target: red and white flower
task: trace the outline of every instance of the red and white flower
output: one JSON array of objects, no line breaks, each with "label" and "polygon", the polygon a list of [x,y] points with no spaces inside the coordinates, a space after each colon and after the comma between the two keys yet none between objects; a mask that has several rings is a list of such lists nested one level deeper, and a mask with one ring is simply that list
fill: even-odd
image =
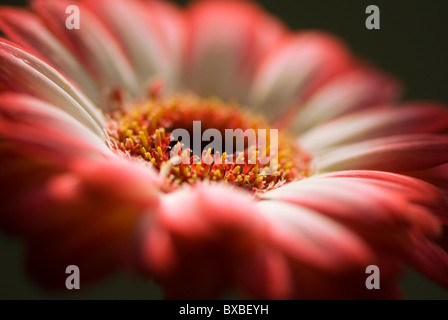
[{"label": "red and white flower", "polygon": [[[78,0],[81,16],[80,30],[67,30],[65,10],[73,1],[59,0],[32,0],[30,9],[0,8],[0,27],[9,40],[0,39],[0,202],[0,224],[3,229],[24,239],[28,245],[27,266],[34,279],[48,288],[64,287],[66,266],[76,264],[83,272],[83,282],[92,282],[123,268],[149,277],[164,288],[167,298],[217,298],[229,290],[238,290],[243,296],[272,299],[311,298],[400,298],[397,281],[404,267],[411,266],[443,286],[448,286],[446,243],[448,167],[448,108],[433,102],[399,103],[400,89],[399,82],[352,55],[342,42],[329,34],[313,31],[293,32],[253,3],[238,1],[196,1],[185,10],[158,0]],[[281,156],[280,172],[273,179],[263,175],[261,168],[247,165],[198,166],[192,165],[169,166],[170,132],[177,127],[187,128],[193,119],[219,129],[255,128],[265,124],[285,135],[279,145]],[[372,264],[381,269],[381,290],[367,290],[365,269]]]}]

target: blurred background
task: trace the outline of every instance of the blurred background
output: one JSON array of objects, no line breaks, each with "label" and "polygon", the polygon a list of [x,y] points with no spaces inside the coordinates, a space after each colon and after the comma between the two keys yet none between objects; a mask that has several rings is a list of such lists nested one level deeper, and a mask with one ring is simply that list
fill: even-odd
[{"label": "blurred background", "polygon": [[[299,0],[260,0],[259,3],[267,10],[288,24],[291,29],[318,29],[328,31],[342,38],[355,53],[402,80],[405,87],[405,100],[435,100],[448,103],[448,22],[446,17],[448,10],[448,1],[438,0],[427,1],[383,0],[312,0],[305,1]],[[66,293],[62,296],[45,292],[36,287],[26,276],[23,266],[24,251],[20,242],[16,239],[10,238],[0,233],[0,299],[138,299],[162,298],[160,290],[146,280],[127,274],[119,275],[94,288],[82,288],[75,293]],[[448,299],[448,291],[431,283],[410,270],[402,278],[402,286],[405,299]],[[365,21],[368,16],[365,12],[366,7],[373,4],[380,8],[381,30],[366,30]],[[27,1],[15,0],[0,0],[0,5],[24,6]],[[181,5],[188,5],[188,0],[176,0]],[[223,22],[223,28],[228,22]]]}]

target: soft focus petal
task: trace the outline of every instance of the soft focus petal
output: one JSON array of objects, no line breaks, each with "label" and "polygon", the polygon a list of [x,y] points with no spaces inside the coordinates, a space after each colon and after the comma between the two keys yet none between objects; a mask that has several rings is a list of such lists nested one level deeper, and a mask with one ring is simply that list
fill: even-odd
[{"label": "soft focus petal", "polygon": [[291,104],[299,102],[311,92],[350,65],[351,58],[345,46],[336,39],[327,34],[315,32],[303,32],[289,37],[266,53],[265,57],[258,67],[252,88],[250,105],[265,113],[272,120],[277,120]]},{"label": "soft focus petal", "polygon": [[442,185],[446,185],[448,182],[448,164],[442,164],[442,165],[431,168],[424,170],[422,170],[411,172],[409,174],[418,178],[421,178],[425,180],[428,180],[434,183]]},{"label": "soft focus petal", "polygon": [[442,164],[448,161],[448,138],[442,135],[418,134],[406,135],[392,136],[364,141],[334,149],[316,158],[315,160],[317,172],[325,172],[345,170],[380,170],[399,173],[409,171],[425,169]]},{"label": "soft focus petal", "polygon": [[101,91],[98,85],[72,54],[45,26],[37,16],[24,10],[7,7],[0,8],[0,27],[9,39],[20,45],[51,65],[73,80],[92,101],[96,103],[101,103]]},{"label": "soft focus petal", "polygon": [[300,145],[305,149],[315,154],[322,153],[326,149],[344,144],[353,143],[365,140],[393,135],[397,135],[419,133],[442,133],[448,129],[448,109],[444,106],[433,103],[410,103],[397,106],[394,108],[384,108],[380,109],[376,108],[355,112],[319,126],[311,130],[300,137]]},{"label": "soft focus petal", "polygon": [[402,273],[395,257],[389,256],[379,251],[375,263],[381,269],[381,290],[367,290],[365,284],[365,267],[352,269],[333,275],[327,274],[308,266],[289,257],[276,248],[265,248],[259,251],[257,258],[251,261],[252,263],[247,266],[247,273],[243,281],[245,288],[251,296],[261,299],[329,299],[333,300],[350,299],[400,299],[401,295],[397,281],[397,277]]},{"label": "soft focus petal", "polygon": [[[271,204],[272,218],[287,225],[277,237],[287,239],[287,230],[295,225],[291,219],[281,220],[287,212],[299,212],[309,210],[334,219],[332,223],[347,228],[367,246],[373,260],[368,263],[380,266],[382,283],[387,283],[388,288],[380,298],[398,298],[396,288],[393,284],[400,272],[399,263],[412,265],[442,285],[446,285],[446,278],[443,271],[446,267],[447,253],[430,240],[440,238],[440,220],[431,212],[446,211],[448,204],[440,190],[423,181],[400,175],[382,172],[366,171],[347,171],[318,176],[289,184],[264,194],[262,198],[289,203],[281,206]],[[307,298],[314,296],[320,299],[325,297],[352,298],[375,298],[370,292],[361,290],[363,277],[361,269],[354,269],[346,279],[342,271],[336,278],[323,274],[316,274],[316,267],[304,268],[293,261],[289,261],[289,279],[296,282],[294,286],[298,292],[291,294]],[[272,255],[273,249],[265,252],[265,256],[262,261],[257,262],[269,269],[269,260],[274,259],[271,263],[279,260],[288,265],[278,254]],[[306,245],[306,241],[284,241],[297,250]],[[316,225],[309,233],[318,232],[318,239],[323,241],[322,233]],[[311,227],[309,223],[297,223],[302,228]],[[298,222],[304,216],[291,214]],[[249,286],[263,289],[263,284]],[[340,288],[341,281],[345,282],[344,290]],[[317,254],[316,250],[310,250],[310,255]],[[297,230],[290,236],[298,236]],[[384,282],[384,274],[389,280]],[[322,251],[324,246],[319,242]],[[330,253],[338,252],[333,249]],[[326,225],[319,222],[319,226]],[[416,239],[420,239],[416,246]],[[327,245],[331,246],[332,240]]]},{"label": "soft focus petal", "polygon": [[283,187],[266,193],[262,198],[285,201],[317,211],[348,224],[353,228],[374,228],[386,238],[391,234],[397,235],[401,232],[410,230],[432,236],[439,234],[440,226],[438,221],[431,211],[446,210],[448,205],[439,189],[423,181],[408,177],[390,173],[370,171],[348,171],[318,176],[291,183]]},{"label": "soft focus petal", "polygon": [[16,143],[17,152],[26,153],[31,156],[38,157],[45,154],[51,159],[55,160],[55,163],[65,161],[70,157],[91,154],[95,154],[99,156],[113,155],[111,151],[107,146],[103,138],[99,137],[81,123],[67,113],[54,106],[35,98],[29,96],[11,93],[4,93],[0,95],[0,136]]},{"label": "soft focus petal", "polygon": [[[55,289],[65,289],[65,270],[68,265],[76,265],[81,269],[83,282],[87,284],[121,268],[134,265],[137,251],[136,243],[140,222],[144,213],[154,211],[158,202],[157,189],[160,182],[151,171],[124,160],[112,160],[96,162],[81,160],[72,161],[70,171],[52,176],[24,194],[7,221],[2,215],[2,226],[23,237],[28,245],[27,263],[30,273],[35,280],[47,287]],[[123,193],[122,186],[125,182],[128,192]]]},{"label": "soft focus petal", "polygon": [[39,188],[47,182],[50,177],[62,171],[60,167],[55,166],[54,163],[44,162],[40,159],[32,157],[26,157],[18,151],[16,143],[0,138],[0,159],[1,163],[0,178],[0,224],[2,229],[11,232],[20,233],[18,224],[21,219],[17,217],[18,206],[23,200],[23,196],[33,190]]},{"label": "soft focus petal", "polygon": [[311,264],[313,268],[317,268],[324,271],[337,273],[342,269],[347,268],[353,264],[364,264],[370,261],[369,251],[360,238],[353,233],[348,229],[334,221],[314,211],[282,202],[272,201],[262,201],[256,204],[262,216],[268,223],[267,237],[269,242],[278,249],[306,264]]},{"label": "soft focus petal", "polygon": [[179,76],[181,57],[184,41],[184,29],[182,17],[177,9],[168,3],[153,1],[105,0],[84,1],[103,21],[120,43],[129,57],[138,76],[140,93],[143,93],[154,80],[160,80],[171,89],[176,88]]},{"label": "soft focus petal", "polygon": [[118,86],[132,94],[137,94],[137,84],[135,76],[128,61],[121,50],[117,42],[95,15],[90,12],[82,3],[76,3],[80,10],[81,20],[81,24],[79,29],[67,30],[66,25],[67,14],[65,9],[73,3],[65,0],[33,0],[31,6],[42,19],[46,25],[70,51],[76,55],[76,56],[98,81],[107,89],[113,89]]},{"label": "soft focus petal", "polygon": [[194,3],[190,9],[188,17],[190,31],[187,49],[186,80],[187,85],[198,94],[205,96],[218,96],[223,99],[237,100],[245,104],[247,100],[247,93],[256,65],[260,59],[263,52],[272,46],[276,45],[285,32],[283,25],[273,18],[268,16],[252,3],[241,1],[220,1],[199,1]]},{"label": "soft focus petal", "polygon": [[[258,252],[258,257],[248,266],[246,280],[247,289],[254,297],[272,299],[289,299],[293,298],[312,299],[325,299],[398,298],[399,294],[395,283],[400,270],[396,259],[372,247],[364,240],[362,235],[358,235],[347,227],[312,210],[277,201],[260,201],[257,207],[268,223],[268,227],[265,232],[266,240]],[[365,267],[371,264],[379,265],[381,269],[382,283],[386,283],[380,295],[365,288]],[[275,270],[277,274],[271,274]]]},{"label": "soft focus petal", "polygon": [[259,217],[255,213],[254,200],[247,193],[224,186],[203,184],[191,189],[187,188],[162,197],[159,211],[149,222],[145,238],[143,252],[143,269],[149,271],[158,283],[162,285],[168,298],[216,298],[225,290],[231,288],[234,281],[239,275],[240,267],[247,258],[256,242],[254,237],[256,232],[262,225]]},{"label": "soft focus petal", "polygon": [[443,286],[448,289],[448,253],[436,244],[426,239],[417,238],[415,241],[410,263],[420,272],[430,279]]},{"label": "soft focus petal", "polygon": [[[401,92],[398,81],[355,58],[340,40],[324,32],[312,31],[291,34],[285,26],[252,2],[233,0],[198,0],[184,10],[161,0],[80,0],[74,3],[81,9],[81,29],[68,30],[66,26],[68,0],[31,0],[31,11],[0,7],[0,27],[13,43],[0,39],[0,229],[22,238],[27,248],[27,267],[34,280],[48,288],[65,290],[66,266],[77,265],[81,270],[83,284],[89,284],[125,267],[161,284],[167,298],[219,298],[234,290],[246,297],[260,299],[309,299],[400,298],[398,280],[404,267],[412,266],[431,279],[448,287],[448,164],[448,115],[445,107],[434,103],[393,104]],[[210,116],[192,103],[183,105],[183,95],[190,93],[222,99],[235,101],[265,115],[272,126],[291,130],[298,142],[279,143],[285,175],[264,194],[257,177],[264,175],[258,166],[243,165],[244,179],[232,165],[211,172],[210,166],[182,167],[163,166],[155,160],[167,158],[169,135],[176,125],[203,117],[208,127],[244,127],[246,115],[220,114],[220,105],[212,103]],[[381,290],[368,290],[365,285],[367,265],[378,265],[381,271]],[[186,111],[184,119],[150,99],[164,95],[180,94],[172,110]],[[222,178],[228,182],[247,180],[254,193],[214,181]],[[170,179],[185,168],[185,184]],[[262,119],[247,120],[248,127],[258,127]],[[127,107],[137,105],[149,112],[131,111]]]},{"label": "soft focus petal", "polygon": [[314,93],[305,103],[296,115],[295,119],[290,125],[293,132],[297,134],[303,133],[319,124],[350,112],[371,106],[395,100],[400,94],[400,89],[399,85],[395,79],[372,68],[361,67],[349,72],[344,73],[339,76],[334,78]]},{"label": "soft focus petal", "polygon": [[11,91],[28,94],[37,97],[58,107],[68,113],[87,126],[100,136],[103,136],[102,127],[104,127],[105,122],[103,117],[93,105],[86,98],[55,70],[40,60],[9,43],[0,41],[0,58],[2,62],[0,65],[0,88],[5,88]]}]

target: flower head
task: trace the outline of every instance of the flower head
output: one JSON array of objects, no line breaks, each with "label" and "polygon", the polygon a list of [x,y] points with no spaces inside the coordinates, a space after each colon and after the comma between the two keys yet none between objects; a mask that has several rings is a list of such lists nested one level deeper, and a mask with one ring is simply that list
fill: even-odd
[{"label": "flower head", "polygon": [[[448,148],[448,109],[440,104],[428,102],[397,103],[401,92],[398,81],[355,57],[339,39],[318,31],[293,32],[252,2],[219,0],[197,1],[184,10],[167,2],[152,0],[81,0],[76,3],[81,13],[81,29],[66,29],[66,8],[72,3],[64,0],[32,0],[31,11],[6,7],[0,8],[0,27],[9,39],[0,39],[0,134],[1,190],[0,227],[23,238],[28,246],[27,266],[34,279],[48,288],[64,287],[66,266],[75,264],[83,271],[83,281],[94,282],[120,269],[127,269],[154,280],[169,298],[218,298],[229,290],[238,290],[243,296],[272,299],[307,298],[399,298],[397,281],[404,267],[411,266],[443,286],[448,286],[446,243],[447,204],[446,199]],[[372,264],[381,269],[381,290],[367,290],[365,269]]]}]

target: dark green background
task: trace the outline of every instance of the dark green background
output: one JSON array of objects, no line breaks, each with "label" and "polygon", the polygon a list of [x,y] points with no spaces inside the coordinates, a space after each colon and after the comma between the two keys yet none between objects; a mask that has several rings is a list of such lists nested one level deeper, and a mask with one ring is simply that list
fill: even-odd
[{"label": "dark green background", "polygon": [[[448,103],[448,12],[448,1],[422,1],[374,0],[370,1],[358,0],[311,0],[307,1],[289,0],[264,0],[259,2],[269,11],[282,19],[293,29],[318,29],[330,31],[344,39],[354,52],[401,79],[405,86],[405,100],[436,100]],[[160,292],[152,285],[143,279],[128,275],[120,275],[95,288],[82,288],[78,293],[64,296],[49,294],[38,289],[25,277],[22,269],[23,249],[18,241],[0,235],[0,298],[64,298],[147,299],[160,297]],[[406,299],[448,299],[448,291],[430,283],[414,273],[410,272],[404,277],[402,282]],[[365,8],[371,4],[377,5],[381,12],[381,30],[366,30],[365,25]],[[25,1],[4,1],[0,4],[23,5]],[[189,1],[176,1],[183,4]],[[223,28],[228,22],[223,22]]]}]

